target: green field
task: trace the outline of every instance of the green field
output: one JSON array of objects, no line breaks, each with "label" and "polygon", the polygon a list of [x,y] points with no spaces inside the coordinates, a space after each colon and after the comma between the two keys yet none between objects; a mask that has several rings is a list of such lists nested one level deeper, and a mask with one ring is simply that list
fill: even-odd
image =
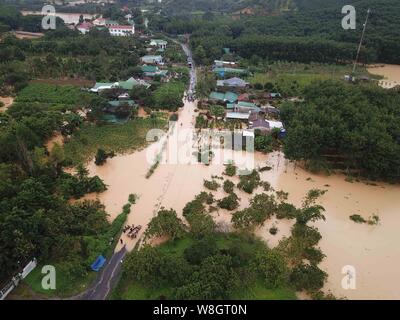
[{"label": "green field", "polygon": [[92,95],[86,92],[81,91],[78,87],[70,85],[57,85],[41,83],[31,83],[18,93],[15,104],[36,104],[41,107],[42,110],[62,110],[64,109],[75,110],[82,107],[85,107],[92,98]]},{"label": "green field", "polygon": [[[276,89],[280,88],[285,94],[301,94],[305,87],[309,85],[314,81],[335,80],[342,80],[344,76],[351,73],[352,69],[352,65],[339,65],[319,64],[315,63],[307,64],[283,62],[278,62],[262,67],[253,67],[253,75],[248,79],[251,84],[260,84],[273,83]],[[356,76],[367,75],[374,79],[379,79],[379,76],[369,74],[365,68],[359,66],[356,70]]]},{"label": "green field", "polygon": [[146,145],[146,135],[148,131],[154,128],[163,128],[166,124],[166,120],[159,118],[150,118],[142,119],[138,118],[127,122],[123,124],[110,124],[101,126],[92,124],[84,124],[80,130],[64,145],[64,149],[67,163],[74,164],[90,160],[96,153],[98,148],[102,148],[108,152],[112,150],[117,153],[122,153],[137,149]]}]

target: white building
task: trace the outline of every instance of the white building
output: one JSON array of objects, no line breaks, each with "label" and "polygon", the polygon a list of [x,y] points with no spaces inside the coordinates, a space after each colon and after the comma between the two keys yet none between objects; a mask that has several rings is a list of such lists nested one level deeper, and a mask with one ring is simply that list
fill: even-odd
[{"label": "white building", "polygon": [[109,31],[112,36],[130,36],[135,34],[135,26],[133,25],[114,25],[108,27]]},{"label": "white building", "polygon": [[278,121],[266,120],[268,123],[271,130],[275,128],[279,129],[283,129],[283,125],[282,122]]},{"label": "white building", "polygon": [[168,42],[164,40],[160,39],[152,39],[150,43],[150,46],[154,46],[159,48],[160,49],[165,50],[167,46]]}]

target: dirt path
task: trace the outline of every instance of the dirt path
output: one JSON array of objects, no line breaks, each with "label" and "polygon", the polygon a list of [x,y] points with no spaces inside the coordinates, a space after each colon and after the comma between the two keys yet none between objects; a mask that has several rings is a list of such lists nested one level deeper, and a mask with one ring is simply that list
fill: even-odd
[{"label": "dirt path", "polygon": [[11,106],[14,101],[14,98],[12,97],[0,97],[0,101],[5,105],[2,107],[0,107],[0,112],[4,112],[8,110],[7,109]]}]

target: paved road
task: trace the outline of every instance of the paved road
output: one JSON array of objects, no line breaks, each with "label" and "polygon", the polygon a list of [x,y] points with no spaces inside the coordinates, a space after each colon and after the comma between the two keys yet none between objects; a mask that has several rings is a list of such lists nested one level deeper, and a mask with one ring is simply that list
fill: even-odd
[{"label": "paved road", "polygon": [[[119,251],[114,253],[111,258],[106,263],[99,274],[95,282],[91,286],[91,287],[81,294],[71,298],[73,300],[105,300],[118,281],[122,268],[122,262],[124,258],[127,253],[125,246]],[[192,62],[192,66],[190,72],[190,80],[188,92],[188,98],[190,92],[193,99],[193,94],[196,84],[196,72],[191,50],[185,44],[181,44],[182,48],[189,59],[187,60]]]},{"label": "paved road", "polygon": [[111,258],[106,263],[99,274],[96,280],[88,290],[81,294],[70,299],[77,300],[105,300],[113,288],[116,284],[122,269],[122,261],[125,256],[127,252],[124,246],[121,250],[113,254]]}]

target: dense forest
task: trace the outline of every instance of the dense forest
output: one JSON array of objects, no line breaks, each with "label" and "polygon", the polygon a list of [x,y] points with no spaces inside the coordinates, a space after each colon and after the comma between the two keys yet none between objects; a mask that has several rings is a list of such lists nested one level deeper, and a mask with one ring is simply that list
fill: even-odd
[{"label": "dense forest", "polygon": [[[31,40],[20,40],[9,34],[4,34],[0,43],[0,85],[3,95],[17,91],[24,87],[30,79],[41,78],[65,78],[84,79],[102,81],[116,81],[122,79],[127,79],[137,72],[140,56],[145,54],[144,43],[136,39],[128,40],[110,36],[108,32],[94,29],[85,35],[80,35],[78,31],[67,29],[60,20],[57,29],[46,32],[42,38]],[[21,29],[35,32],[40,31],[40,19],[32,18],[35,23],[27,26],[25,21],[32,21],[19,14],[15,8],[6,7],[6,11],[0,11],[0,23],[7,24],[8,29]]]},{"label": "dense forest", "polygon": [[[244,15],[237,19],[229,15],[218,15],[206,10],[203,15],[190,15],[164,16],[155,17],[151,22],[152,27],[170,33],[192,33],[192,47],[204,49],[206,59],[203,63],[208,63],[222,55],[222,47],[232,47],[247,59],[249,50],[255,55],[266,56],[270,60],[282,59],[292,59],[305,62],[303,56],[310,54],[316,47],[329,47],[324,55],[327,63],[336,59],[344,62],[353,61],[366,15],[367,7],[372,9],[365,39],[361,62],[375,62],[400,63],[398,52],[399,48],[398,39],[400,35],[399,21],[400,3],[395,0],[374,1],[368,0],[360,0],[353,3],[357,13],[357,30],[342,30],[341,21],[344,16],[341,12],[344,1],[320,1],[316,0],[309,3],[305,1],[300,1],[296,10],[285,11],[279,14],[258,16],[254,15]],[[247,44],[254,42],[258,43],[265,38],[266,45],[247,49]],[[287,37],[295,38],[296,45],[287,47]],[[300,57],[279,53],[285,50],[295,51]],[[309,61],[321,61],[321,57],[310,56]],[[202,57],[197,57],[200,62]]]},{"label": "dense forest", "polygon": [[87,273],[87,263],[93,259],[96,253],[106,250],[111,235],[106,213],[103,206],[97,202],[85,202],[73,204],[67,200],[80,198],[88,192],[103,192],[107,188],[99,177],[89,177],[87,172],[82,166],[78,167],[76,176],[62,171],[65,159],[64,152],[61,146],[55,145],[51,150],[45,149],[44,144],[52,135],[55,130],[67,129],[70,134],[79,126],[81,119],[74,113],[65,113],[61,111],[72,110],[78,105],[84,104],[85,95],[76,88],[68,90],[55,92],[55,99],[66,104],[57,110],[44,105],[35,105],[22,101],[17,103],[6,113],[0,113],[0,227],[2,231],[0,235],[0,282],[14,274],[32,258],[37,257],[40,261],[47,260],[64,262],[62,269],[71,276],[71,281]]},{"label": "dense forest", "polygon": [[305,91],[306,103],[299,104],[286,103],[282,108],[282,117],[288,130],[284,145],[285,154],[289,159],[305,161],[307,166],[313,170],[339,168],[350,174],[365,176],[371,179],[381,179],[396,182],[400,182],[400,92],[395,89],[389,91],[373,86],[355,86],[339,82],[328,81],[311,84]]}]

